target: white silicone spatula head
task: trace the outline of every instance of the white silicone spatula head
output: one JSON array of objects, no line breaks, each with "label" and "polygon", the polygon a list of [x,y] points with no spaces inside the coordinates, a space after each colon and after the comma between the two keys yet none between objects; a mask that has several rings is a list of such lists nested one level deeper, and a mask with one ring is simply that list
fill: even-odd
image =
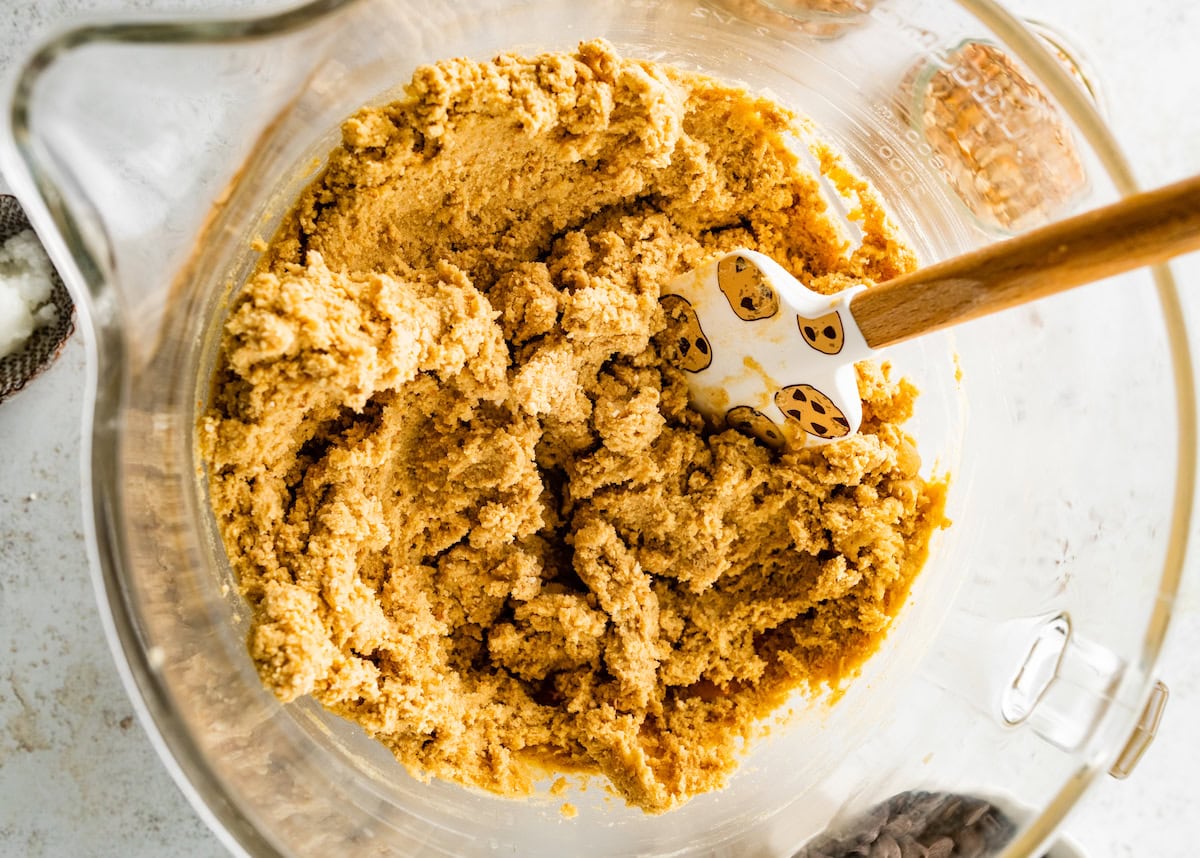
[{"label": "white silicone spatula head", "polygon": [[849,301],[862,287],[827,296],[808,290],[769,257],[740,248],[674,280],[661,300],[668,317],[681,323],[678,346],[679,366],[688,373],[692,405],[718,426],[723,421],[774,448],[802,446],[809,440],[834,440],[858,431],[862,413],[853,363],[872,354],[849,311]]},{"label": "white silicone spatula head", "polygon": [[739,248],[669,282],[661,299],[667,315],[679,326],[678,364],[688,375],[692,405],[714,423],[739,429],[778,449],[837,440],[857,432],[863,416],[853,364],[888,345],[1200,248],[1200,176],[1052,224],[867,289],[858,286],[829,297],[809,290],[769,257]]}]

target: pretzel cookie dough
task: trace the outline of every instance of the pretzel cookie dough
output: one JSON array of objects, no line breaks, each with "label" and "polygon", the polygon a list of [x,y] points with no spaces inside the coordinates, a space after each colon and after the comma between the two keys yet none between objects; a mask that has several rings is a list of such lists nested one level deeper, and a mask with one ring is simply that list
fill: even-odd
[{"label": "pretzel cookie dough", "polygon": [[893,277],[914,266],[872,192],[817,146],[822,171],[853,201],[863,240],[853,246],[826,213],[817,182],[797,154],[799,119],[778,103],[708,78],[622,57],[600,40],[569,54],[448,61],[417,69],[402,101],[361,110],[343,124],[341,144],[287,217],[228,315],[211,404],[198,426],[214,512],[254,620],[248,647],[266,685],[284,702],[308,694],[383,742],[409,770],[509,795],[527,795],[548,772],[600,773],[627,803],[656,814],[724,784],[765,716],[794,693],[839,687],[876,648],[925,559],[931,532],[943,525],[943,484],[922,479],[915,445],[903,430],[916,390],[877,366],[860,365],[864,430],[848,440],[778,454],[734,429],[709,429],[688,405],[677,325],[659,305],[669,279],[737,246],[762,251],[822,291]]}]

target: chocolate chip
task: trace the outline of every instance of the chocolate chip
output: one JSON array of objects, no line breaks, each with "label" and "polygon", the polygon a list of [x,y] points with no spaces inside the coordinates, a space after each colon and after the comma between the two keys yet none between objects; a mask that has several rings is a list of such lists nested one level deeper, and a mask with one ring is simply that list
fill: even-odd
[{"label": "chocolate chip", "polygon": [[950,858],[954,850],[954,841],[948,837],[944,837],[935,841],[928,846],[926,850],[926,858]]},{"label": "chocolate chip", "polygon": [[792,395],[793,399],[797,400],[801,402],[807,402],[807,397],[801,389],[797,388],[793,390]]},{"label": "chocolate chip", "polygon": [[685,337],[681,337],[678,342],[678,348],[682,357],[686,357],[691,349],[691,342]]},{"label": "chocolate chip", "polygon": [[912,832],[916,825],[915,819],[910,816],[898,815],[890,818],[883,830],[895,837],[900,837],[908,834]]},{"label": "chocolate chip", "polygon": [[824,406],[818,401],[814,399],[811,404],[812,409],[822,415],[826,414],[826,410]]},{"label": "chocolate chip", "polygon": [[913,791],[898,794],[876,805],[839,832],[827,832],[806,846],[793,858],[869,858],[876,855],[890,858],[989,858],[998,854],[1012,838],[1017,828],[1006,816],[987,801],[968,795]]},{"label": "chocolate chip", "polygon": [[701,353],[706,355],[709,354],[709,346],[706,340],[702,337],[696,339],[696,347]]},{"label": "chocolate chip", "polygon": [[810,424],[812,428],[813,433],[821,437],[825,437],[828,431],[824,425],[814,422]]},{"label": "chocolate chip", "polygon": [[843,417],[834,416],[833,420],[844,428],[849,429],[849,424],[847,420]]},{"label": "chocolate chip", "polygon": [[902,854],[900,846],[892,836],[886,833],[882,833],[872,846],[869,853],[869,858],[902,858]]},{"label": "chocolate chip", "polygon": [[802,421],[804,416],[802,412],[798,410],[793,409],[786,411],[786,415],[790,416],[798,421]]},{"label": "chocolate chip", "polygon": [[816,333],[813,327],[809,326],[805,326],[802,331],[806,339],[815,342],[816,337]]},{"label": "chocolate chip", "polygon": [[834,327],[830,325],[825,327],[822,332],[826,338],[832,339],[836,339],[836,331]]},{"label": "chocolate chip", "polygon": [[751,311],[755,310],[756,308],[755,304],[752,298],[748,296],[741,299],[740,305],[745,309]]},{"label": "chocolate chip", "polygon": [[957,854],[965,858],[981,858],[985,853],[987,847],[983,835],[974,829],[968,827],[961,831],[956,839]]}]

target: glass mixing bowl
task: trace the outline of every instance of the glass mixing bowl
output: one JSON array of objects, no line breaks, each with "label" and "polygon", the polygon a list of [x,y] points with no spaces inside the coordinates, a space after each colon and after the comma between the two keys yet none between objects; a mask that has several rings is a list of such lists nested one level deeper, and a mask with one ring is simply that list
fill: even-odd
[{"label": "glass mixing bowl", "polygon": [[[914,427],[931,473],[951,472],[951,519],[884,648],[837,703],[795,701],[793,714],[749,751],[730,786],[656,818],[609,801],[601,788],[516,802],[409,777],[380,745],[307,700],[283,707],[261,687],[244,647],[247,619],[209,513],[192,430],[204,400],[222,313],[255,260],[251,239],[268,235],[337,137],[338,122],[362,104],[386,99],[420,62],[565,47],[602,35],[626,54],[671,62],[771,92],[807,116],[882,193],[924,261],[930,262],[1078,208],[1105,203],[1133,190],[1129,169],[1082,91],[1038,38],[986,0],[887,2],[815,0],[491,0],[438,5],[392,0],[322,0],[262,18],[109,22],[66,31],[31,57],[16,83],[3,164],[76,296],[90,348],[88,498],[95,577],[117,660],[149,732],[181,786],[230,847],[261,855],[690,854],[791,855],[811,836],[902,790],[921,789],[982,794],[1015,807],[1023,822],[1004,854],[1033,855],[1091,780],[1111,766],[1125,770],[1141,748],[1136,727],[1154,688],[1152,672],[1181,572],[1196,469],[1191,364],[1174,285],[1166,269],[1129,275],[895,349],[889,359],[923,389]],[[1016,212],[996,205],[993,149],[1016,165],[1016,191],[1050,188]],[[564,797],[580,808],[573,820],[558,813]]]}]

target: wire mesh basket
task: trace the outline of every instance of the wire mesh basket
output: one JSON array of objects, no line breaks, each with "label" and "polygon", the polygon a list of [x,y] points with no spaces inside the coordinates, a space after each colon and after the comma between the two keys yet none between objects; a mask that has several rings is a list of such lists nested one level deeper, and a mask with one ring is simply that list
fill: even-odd
[{"label": "wire mesh basket", "polygon": [[[49,301],[57,310],[54,321],[36,328],[21,349],[0,358],[0,403],[20,390],[55,360],[74,328],[74,304],[59,274],[52,268],[52,288]],[[16,198],[9,195],[0,195],[0,244],[32,226]]]}]

